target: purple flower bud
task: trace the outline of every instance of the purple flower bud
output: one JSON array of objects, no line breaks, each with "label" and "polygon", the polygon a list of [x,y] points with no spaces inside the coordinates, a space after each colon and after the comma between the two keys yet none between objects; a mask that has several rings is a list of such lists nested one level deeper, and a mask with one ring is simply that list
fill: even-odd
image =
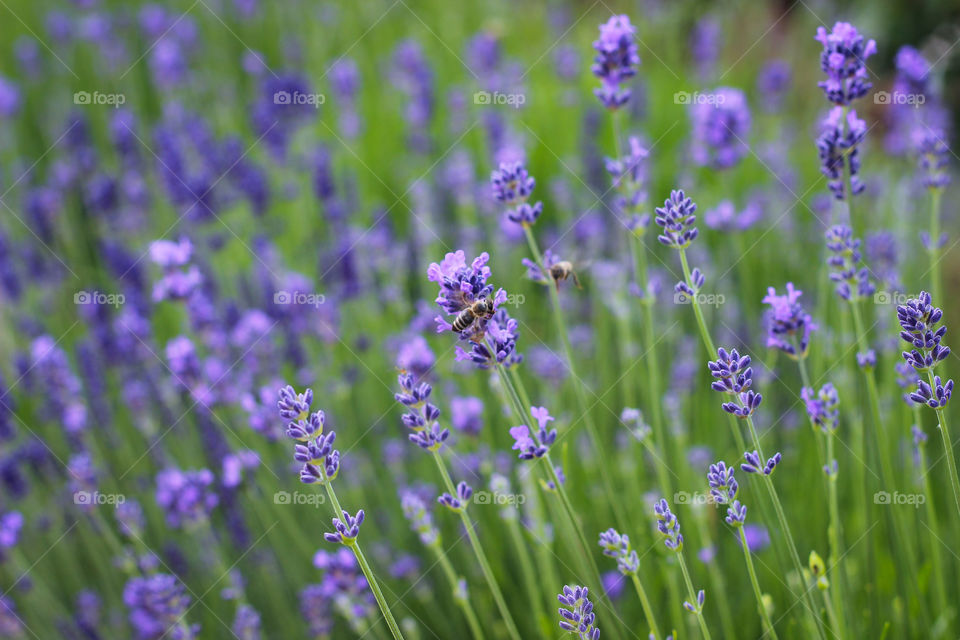
[{"label": "purple flower bud", "polygon": [[351,516],[347,511],[342,511],[343,519],[333,517],[332,522],[335,532],[328,532],[324,533],[324,538],[329,542],[342,544],[352,546],[359,535],[360,526],[363,522],[365,516],[364,512],[361,508],[355,516]]},{"label": "purple flower bud", "polygon": [[669,198],[665,200],[663,207],[656,208],[655,222],[663,229],[663,233],[657,238],[662,244],[677,249],[683,249],[690,245],[699,233],[694,225],[696,221],[695,211],[697,207],[695,203],[680,190],[672,190]]},{"label": "purple flower bud", "polygon": [[661,498],[654,506],[654,510],[657,520],[657,526],[658,530],[665,538],[664,542],[667,548],[679,553],[682,549],[683,543],[683,537],[680,531],[680,526],[678,520],[672,513],[666,500]]},{"label": "purple flower bud", "polygon": [[805,357],[809,343],[810,333],[818,328],[816,324],[797,301],[803,292],[794,288],[793,284],[788,282],[786,286],[786,294],[778,295],[775,288],[769,286],[767,296],[763,298],[762,303],[771,305],[771,309],[767,312],[768,328],[767,346],[777,348],[791,356],[799,358]]},{"label": "purple flower bud", "polygon": [[827,79],[818,83],[828,100],[837,105],[849,105],[851,101],[867,94],[872,85],[867,79],[866,59],[877,52],[875,40],[866,41],[853,25],[843,22],[837,22],[829,33],[822,26],[818,27],[815,39],[821,43],[824,48],[821,54],[821,69],[827,74]]},{"label": "purple flower bud", "polygon": [[472,488],[465,482],[461,481],[456,487],[457,495],[453,496],[446,492],[438,497],[438,502],[455,512],[460,512],[464,511],[473,494]]},{"label": "purple flower bud", "polygon": [[593,610],[593,605],[589,598],[588,587],[566,585],[558,596],[558,600],[563,606],[557,610],[562,619],[558,622],[561,629],[578,634],[579,640],[598,640],[600,636],[600,630],[595,626],[596,616]]}]

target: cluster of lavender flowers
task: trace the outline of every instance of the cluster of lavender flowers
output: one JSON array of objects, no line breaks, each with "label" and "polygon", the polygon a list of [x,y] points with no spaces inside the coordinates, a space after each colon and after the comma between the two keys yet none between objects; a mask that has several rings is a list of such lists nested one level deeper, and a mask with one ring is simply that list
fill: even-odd
[{"label": "cluster of lavender flowers", "polygon": [[441,427],[438,421],[441,412],[437,406],[428,401],[432,391],[432,386],[425,382],[417,383],[413,375],[404,371],[398,375],[398,382],[402,390],[395,394],[395,399],[410,410],[402,416],[403,424],[414,432],[408,435],[410,441],[416,444],[422,449],[433,452],[439,451],[450,434],[448,429]]},{"label": "cluster of lavender flowers", "polygon": [[636,74],[636,66],[641,64],[634,38],[635,29],[626,15],[616,15],[600,26],[600,37],[592,44],[597,53],[592,68],[593,74],[602,81],[602,86],[593,92],[606,108],[614,110],[624,106],[631,98],[631,90],[621,85]]},{"label": "cluster of lavender flowers", "polygon": [[953,380],[949,380],[944,384],[940,377],[931,375],[937,365],[948,357],[952,350],[941,342],[947,330],[946,325],[940,325],[942,318],[942,310],[933,306],[930,294],[922,291],[918,298],[908,300],[906,304],[898,306],[897,313],[901,329],[900,337],[913,348],[902,353],[905,362],[914,368],[918,373],[929,372],[932,378],[929,383],[921,379],[917,380],[917,390],[910,394],[910,399],[919,404],[923,404],[935,409],[940,409],[946,406],[951,397],[954,384]]},{"label": "cluster of lavender flowers", "polygon": [[816,324],[798,301],[803,292],[795,289],[793,283],[787,283],[785,294],[779,295],[773,287],[768,288],[768,295],[763,298],[762,302],[771,306],[767,316],[768,324],[767,346],[779,349],[790,356],[796,358],[802,358],[806,356],[811,332],[818,328]]},{"label": "cluster of lavender flowers", "polygon": [[549,422],[554,420],[545,407],[531,407],[530,412],[532,417],[537,421],[538,427],[536,434],[532,434],[528,426],[522,425],[510,428],[510,434],[515,440],[512,448],[519,451],[518,456],[521,460],[531,460],[545,456],[557,438],[557,429],[547,429]]},{"label": "cluster of lavender flowers", "polygon": [[542,202],[537,202],[531,205],[527,201],[531,196],[535,186],[535,179],[530,175],[521,161],[501,163],[498,169],[491,173],[491,185],[494,198],[508,208],[506,214],[510,221],[520,225],[532,226],[542,213],[543,207]]},{"label": "cluster of lavender flowers", "polygon": [[587,587],[566,585],[558,596],[558,600],[563,606],[558,609],[559,614],[562,618],[559,623],[561,629],[575,633],[580,640],[598,640],[600,636],[600,631],[596,624],[596,615],[593,610],[593,604],[589,598],[589,591]]},{"label": "cluster of lavender flowers", "polygon": [[862,255],[860,250],[861,242],[859,238],[854,238],[852,229],[844,225],[836,225],[829,228],[826,233],[826,245],[832,255],[828,257],[828,264],[834,269],[830,275],[831,280],[837,283],[836,290],[837,295],[843,299],[852,302],[856,302],[872,295],[875,291],[875,286],[870,279],[869,269],[865,265],[861,266]]},{"label": "cluster of lavender flowers", "polygon": [[[875,40],[865,41],[864,37],[849,23],[837,22],[829,33],[824,27],[818,27],[816,38],[823,46],[821,54],[821,68],[828,78],[818,83],[828,100],[835,105],[823,122],[821,135],[817,140],[822,172],[828,177],[830,188],[837,200],[848,199],[864,190],[864,186],[858,177],[860,165],[858,145],[864,140],[867,129],[866,124],[851,107],[853,101],[866,95],[872,86],[868,79],[866,60],[877,51]],[[845,182],[848,178],[851,193],[847,193]]]},{"label": "cluster of lavender flowers", "polygon": [[737,527],[743,526],[746,517],[747,507],[737,500],[739,485],[734,476],[734,467],[728,467],[722,460],[709,466],[707,478],[711,496],[715,503],[728,506],[727,514],[725,520],[729,525]]},{"label": "cluster of lavender flowers", "polygon": [[693,139],[692,158],[695,164],[720,170],[734,167],[750,150],[746,140],[749,136],[751,124],[751,115],[745,94],[741,90],[728,87],[718,87],[709,94],[710,100],[699,100],[691,105],[692,135]]}]

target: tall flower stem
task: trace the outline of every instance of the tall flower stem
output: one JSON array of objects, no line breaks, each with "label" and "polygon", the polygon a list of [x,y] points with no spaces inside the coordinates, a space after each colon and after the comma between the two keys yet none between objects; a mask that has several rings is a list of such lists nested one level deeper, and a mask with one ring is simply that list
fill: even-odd
[{"label": "tall flower stem", "polygon": [[[587,402],[584,383],[577,373],[573,351],[560,302],[558,288],[548,281],[547,288],[550,294],[556,326],[563,344],[568,367],[574,381],[573,385],[579,408],[593,448],[601,461],[607,459],[607,455],[600,439]],[[598,465],[606,497],[613,511],[616,522],[621,529],[627,529],[627,520],[616,494],[608,466],[602,463]],[[536,240],[529,225],[524,224],[523,227],[527,242],[537,264],[546,278],[550,277]]]},{"label": "tall flower stem", "polygon": [[[702,339],[710,360],[716,356],[717,351],[706,324],[703,312],[695,295],[691,301]],[[735,443],[740,451],[745,451],[746,447],[736,419],[732,414],[728,414],[728,419],[731,431],[733,435]],[[685,282],[692,287],[692,278],[685,249],[680,248],[679,253]]]},{"label": "tall flower stem", "polygon": [[[478,538],[477,538],[473,524],[465,510],[459,510],[459,515],[482,572],[491,591],[499,611],[507,627],[509,635],[515,640],[520,640],[520,636],[492,570]],[[457,495],[457,490],[438,451],[433,451],[432,454],[447,490],[452,495]]]},{"label": "tall flower stem", "polygon": [[[932,557],[933,570],[936,582],[938,605],[938,611],[947,612],[949,608],[947,599],[942,558],[940,549],[941,541],[938,518],[932,499],[933,494],[925,452],[922,445],[917,447],[919,454],[918,469],[922,476],[925,495],[927,496],[926,507],[928,520],[929,546]],[[914,403],[912,409],[914,421],[918,426],[921,424],[919,406]]]},{"label": "tall flower stem", "polygon": [[769,614],[763,600],[763,595],[761,590],[759,584],[744,530],[742,526],[738,527],[741,545],[743,552],[749,575],[759,610],[760,615],[767,630],[773,640],[779,640],[772,622],[769,617]]},{"label": "tall flower stem", "polygon": [[[547,473],[555,488],[555,492],[558,496],[565,513],[576,535],[579,544],[581,555],[587,565],[592,578],[598,586],[598,590],[602,589],[603,582],[601,573],[592,552],[592,548],[587,540],[568,495],[560,478],[556,471],[556,467],[548,451],[542,459],[547,468]],[[530,405],[521,401],[520,396],[528,397],[518,376],[511,377],[502,365],[498,364],[498,372],[501,379],[507,387],[518,420],[525,420],[524,416],[530,415]],[[604,591],[602,595],[604,603],[610,610],[614,611],[612,603]],[[619,631],[615,627],[613,632],[616,637],[620,637]]]},{"label": "tall flower stem", "polygon": [[[403,640],[403,636],[382,592],[378,582],[357,541],[353,541],[346,544],[353,553],[371,589],[394,640]],[[330,503],[333,507],[337,518],[343,517],[343,510],[337,498],[330,479],[326,478],[323,483],[326,490]]]},{"label": "tall flower stem", "polygon": [[653,613],[653,610],[646,592],[637,574],[632,572],[631,576],[633,584],[640,600],[643,611],[651,630],[651,634],[654,640],[661,640],[661,635]]},{"label": "tall flower stem", "polygon": [[[763,482],[766,487],[775,511],[783,536],[786,541],[791,559],[798,576],[804,576],[803,569],[794,539],[777,492],[770,475],[760,473]],[[822,622],[816,613],[818,609],[808,590],[804,588],[802,596],[818,634],[821,638],[825,638],[822,627]],[[766,460],[761,447],[758,433],[750,415],[745,418],[755,448],[762,461]]]},{"label": "tall flower stem", "polygon": [[939,243],[940,227],[939,212],[942,192],[941,188],[930,188],[931,196],[931,201],[930,224],[929,231],[930,235],[928,252],[930,261],[931,285],[931,289],[933,293],[933,299],[938,300],[942,300],[942,277],[941,272]]},{"label": "tall flower stem", "polygon": [[690,603],[697,607],[695,613],[704,640],[711,640],[711,635],[699,606],[695,604],[697,601],[697,595],[695,590],[687,567],[684,559],[682,553],[677,553],[676,555],[689,593]]},{"label": "tall flower stem", "polygon": [[458,578],[449,560],[443,550],[436,544],[430,546],[434,551],[436,558],[448,580],[455,599],[460,607],[463,611],[469,627],[475,640],[484,640],[485,638],[482,628],[479,623],[478,619],[468,598],[460,598],[457,594],[459,587],[458,582]]},{"label": "tall flower stem", "polygon": [[[948,470],[958,510],[960,513],[960,480],[958,476],[957,468],[953,450],[952,440],[947,423],[945,412],[942,407],[936,409],[936,413],[948,465]],[[936,389],[933,370],[931,369],[927,370],[928,377],[928,381],[932,389]]]},{"label": "tall flower stem", "polygon": [[[889,446],[881,416],[879,395],[875,375],[872,368],[866,367],[862,369],[868,393],[871,417],[874,425],[877,454],[880,460],[882,481],[887,488],[896,486],[894,473],[889,450]],[[910,575],[914,584],[919,580],[917,569],[918,565],[913,545],[909,543],[911,539],[904,530],[902,520],[891,513],[888,518],[892,523],[897,546],[905,551],[906,562],[901,561],[898,553],[896,557],[899,563],[907,565],[901,568],[905,573]],[[864,352],[870,349],[858,302],[854,300],[850,303],[859,349]],[[957,483],[955,467],[951,467],[951,475],[959,511],[960,509],[960,487]],[[952,458],[952,450],[948,450],[948,467]],[[925,603],[920,599],[920,607],[925,609]]]},{"label": "tall flower stem", "polygon": [[518,520],[519,513],[515,508],[513,512],[504,516],[519,559],[524,586],[533,609],[533,616],[536,621],[538,630],[543,633],[545,629],[544,625],[549,625],[548,619],[544,611],[534,569],[525,545]]}]

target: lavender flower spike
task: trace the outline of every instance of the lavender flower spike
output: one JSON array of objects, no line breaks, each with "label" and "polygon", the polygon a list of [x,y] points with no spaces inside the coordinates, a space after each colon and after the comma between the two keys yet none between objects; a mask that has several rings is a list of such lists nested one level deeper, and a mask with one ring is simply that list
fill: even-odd
[{"label": "lavender flower spike", "polygon": [[364,510],[360,509],[355,516],[351,516],[348,512],[342,511],[343,519],[333,517],[332,522],[335,532],[328,532],[324,533],[324,538],[329,542],[342,544],[348,546],[354,546],[358,537],[360,528],[365,516]]},{"label": "lavender flower spike", "polygon": [[596,617],[593,611],[593,605],[589,598],[588,588],[581,586],[568,586],[563,587],[563,592],[558,595],[558,600],[563,606],[557,610],[562,619],[558,622],[561,629],[575,633],[580,640],[598,640],[600,636],[600,631],[595,625]]},{"label": "lavender flower spike", "polygon": [[878,51],[874,40],[865,41],[864,37],[849,23],[837,22],[829,33],[822,26],[818,27],[815,39],[821,43],[824,48],[821,54],[821,69],[827,74],[827,79],[818,83],[829,101],[842,106],[848,105],[854,100],[867,94],[872,85],[867,79],[866,59]]},{"label": "lavender flower spike", "polygon": [[535,184],[534,178],[529,175],[522,162],[500,163],[498,170],[492,171],[491,182],[494,198],[508,206],[507,216],[510,221],[525,226],[532,226],[542,213],[543,206],[541,202],[537,202],[532,205],[526,202],[532,194]]},{"label": "lavender flower spike", "polygon": [[728,353],[724,348],[718,348],[718,360],[707,363],[711,374],[715,379],[711,385],[711,389],[733,396],[733,401],[722,403],[722,409],[740,419],[749,418],[762,402],[762,395],[750,390],[752,383],[752,370],[749,356],[741,356],[735,348]]},{"label": "lavender flower spike", "polygon": [[908,300],[906,304],[898,306],[897,313],[901,329],[900,337],[914,348],[902,353],[904,360],[918,372],[924,372],[934,368],[941,361],[946,359],[950,353],[950,348],[940,343],[947,330],[946,326],[937,326],[942,319],[942,310],[932,306],[932,299],[929,293],[921,292],[918,298]]},{"label": "lavender flower spike", "polygon": [[672,513],[666,500],[661,498],[655,505],[654,509],[657,520],[657,526],[659,531],[665,538],[664,542],[667,548],[678,553],[682,551],[683,543],[683,537],[680,531],[680,526],[678,520]]},{"label": "lavender flower spike", "polygon": [[655,221],[664,231],[657,239],[664,245],[677,249],[683,249],[689,246],[698,235],[698,230],[693,226],[696,221],[695,213],[697,206],[682,190],[672,190],[669,198],[665,200],[664,206],[655,209]]},{"label": "lavender flower spike", "polygon": [[547,429],[548,423],[554,420],[545,407],[531,407],[530,412],[538,424],[538,430],[535,436],[530,433],[530,429],[524,424],[510,429],[510,434],[516,442],[512,448],[519,451],[519,458],[523,460],[529,460],[543,457],[549,451],[549,447],[556,441],[557,435],[556,429]]},{"label": "lavender flower spike", "polygon": [[741,470],[747,473],[756,474],[771,475],[775,468],[781,461],[782,457],[780,452],[776,453],[771,457],[764,464],[757,451],[743,453],[746,462],[741,464]]},{"label": "lavender flower spike", "polygon": [[602,86],[593,92],[606,108],[613,110],[619,109],[629,101],[631,94],[630,89],[620,86],[623,82],[637,73],[635,67],[641,62],[633,38],[635,30],[627,15],[616,15],[600,26],[600,37],[593,43],[593,47],[597,52],[591,72],[602,81]]},{"label": "lavender flower spike", "polygon": [[630,575],[635,574],[639,569],[639,557],[635,550],[632,549],[628,536],[619,534],[615,529],[611,528],[606,531],[600,533],[598,544],[603,549],[603,554],[616,559],[619,571],[624,575]]},{"label": "lavender flower spike", "polygon": [[[863,192],[865,187],[859,177],[860,164],[859,145],[864,140],[867,130],[866,122],[858,117],[855,110],[845,112],[843,107],[834,107],[822,123],[821,133],[816,142],[822,173],[829,179],[828,186],[836,200],[843,200]],[[845,167],[849,170],[851,195],[847,193],[844,179]]]},{"label": "lavender flower spike", "polygon": [[876,288],[869,278],[869,271],[866,266],[860,266],[862,254],[860,250],[861,240],[853,238],[853,233],[849,226],[841,225],[836,225],[829,228],[826,233],[826,246],[833,254],[828,259],[828,265],[835,268],[830,275],[831,280],[837,283],[835,291],[842,299],[853,302],[860,300],[873,294]]},{"label": "lavender flower spike", "polygon": [[455,512],[459,513],[465,510],[473,494],[473,490],[466,482],[460,481],[456,488],[457,495],[453,496],[446,492],[438,497],[438,502]]},{"label": "lavender flower spike", "polygon": [[839,397],[833,384],[827,383],[816,393],[813,388],[804,387],[801,392],[801,397],[805,404],[807,413],[812,424],[818,427],[826,433],[830,433],[836,430],[839,416]]},{"label": "lavender flower spike", "polygon": [[777,348],[793,358],[802,358],[806,356],[811,332],[817,329],[817,326],[797,301],[803,292],[794,288],[793,284],[788,282],[786,286],[786,291],[785,295],[779,295],[773,287],[768,288],[768,295],[761,301],[772,306],[768,313],[768,331],[767,346]]}]

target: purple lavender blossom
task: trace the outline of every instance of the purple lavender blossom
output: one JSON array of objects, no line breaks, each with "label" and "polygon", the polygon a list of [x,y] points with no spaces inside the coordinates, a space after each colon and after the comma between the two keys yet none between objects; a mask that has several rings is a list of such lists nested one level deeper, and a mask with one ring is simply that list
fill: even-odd
[{"label": "purple lavender blossom", "polygon": [[663,230],[662,234],[658,236],[658,240],[666,246],[677,249],[683,249],[689,246],[698,235],[698,230],[694,225],[696,221],[695,213],[697,206],[682,190],[672,190],[669,198],[665,200],[664,206],[655,209],[656,216],[655,221]]},{"label": "purple lavender blossom", "polygon": [[605,107],[612,110],[619,109],[630,100],[631,90],[620,85],[636,74],[636,66],[641,63],[634,40],[635,29],[626,15],[614,15],[605,23],[600,26],[600,37],[593,43],[593,47],[597,52],[591,72],[602,81],[602,86],[593,92]]},{"label": "purple lavender blossom", "polygon": [[777,465],[781,462],[782,458],[781,454],[777,452],[764,463],[757,451],[744,453],[745,463],[741,463],[741,470],[747,473],[756,474],[771,475]]},{"label": "purple lavender blossom", "polygon": [[722,26],[716,17],[712,15],[704,15],[694,24],[689,37],[688,46],[697,70],[698,75],[702,78],[709,76],[714,69],[720,55],[723,31]]},{"label": "purple lavender blossom", "polygon": [[666,500],[661,498],[654,506],[654,510],[657,520],[657,526],[658,530],[665,538],[664,542],[667,548],[678,553],[682,551],[683,543],[683,537],[680,531],[680,526],[678,520],[672,513]]},{"label": "purple lavender blossom", "polygon": [[172,640],[191,640],[199,636],[200,625],[188,625],[183,618],[189,608],[190,598],[186,593],[184,585],[174,576],[167,574],[154,574],[146,577],[133,577],[126,584],[123,594],[124,604],[128,607],[130,624],[139,640],[157,640],[163,636]]},{"label": "purple lavender blossom", "polygon": [[639,569],[639,558],[637,552],[632,549],[628,535],[622,535],[614,529],[611,528],[606,531],[600,533],[598,544],[603,549],[603,554],[617,560],[617,566],[620,572],[624,575],[628,575],[635,574]]},{"label": "purple lavender blossom", "polygon": [[949,174],[946,169],[949,163],[950,150],[946,140],[946,135],[943,130],[926,128],[917,136],[916,149],[918,161],[918,166],[921,171],[921,181],[924,187],[933,190],[942,190],[949,184],[950,180]]},{"label": "purple lavender blossom", "polygon": [[523,355],[516,351],[516,341],[518,337],[518,324],[516,320],[510,317],[506,309],[501,307],[487,323],[485,331],[486,342],[470,341],[471,350],[467,351],[457,345],[455,349],[455,361],[471,361],[479,368],[486,369],[493,367],[498,364],[508,369],[519,365],[523,360]]},{"label": "purple lavender blossom", "polygon": [[[903,359],[919,373],[932,371],[938,363],[946,359],[951,352],[950,348],[942,344],[942,338],[947,330],[946,326],[938,326],[942,319],[942,310],[933,306],[930,294],[922,291],[918,298],[908,300],[906,304],[898,306],[897,313],[901,329],[900,337],[914,348],[909,351],[902,352]],[[953,386],[952,379],[943,385],[939,377],[934,377],[933,386],[919,379],[917,392],[911,394],[910,399],[917,403],[926,404],[933,408],[942,408],[950,398]]]},{"label": "purple lavender blossom", "polygon": [[827,75],[827,79],[818,83],[827,98],[836,105],[847,106],[854,100],[866,95],[873,85],[867,80],[866,60],[878,51],[874,40],[865,41],[853,25],[843,22],[837,22],[829,33],[824,27],[818,27],[815,39],[821,43],[824,48],[821,54],[821,69]]},{"label": "purple lavender blossom", "polygon": [[479,398],[470,396],[464,397],[453,396],[450,401],[451,424],[455,430],[475,436],[479,435],[482,429],[484,422],[484,402]]},{"label": "purple lavender blossom", "polygon": [[630,136],[628,142],[629,152],[621,158],[607,158],[605,166],[611,177],[612,186],[617,190],[616,207],[627,220],[627,226],[636,236],[642,236],[650,221],[649,214],[630,213],[642,209],[647,200],[646,184],[648,179],[648,163],[649,151],[637,136]]},{"label": "purple lavender blossom", "polygon": [[8,511],[0,515],[0,562],[8,555],[8,550],[16,546],[19,542],[21,530],[24,524],[24,516],[18,511]]},{"label": "purple lavender blossom", "polygon": [[461,480],[456,487],[456,497],[446,492],[437,498],[438,503],[443,505],[455,512],[461,512],[465,510],[473,494],[473,489],[465,482]]},{"label": "purple lavender blossom", "polygon": [[767,312],[768,326],[767,346],[776,348],[794,358],[802,358],[806,356],[811,332],[818,328],[809,314],[807,314],[798,301],[803,292],[795,289],[792,283],[788,282],[786,286],[786,294],[778,295],[775,288],[769,286],[767,296],[763,298],[762,303],[771,305],[771,309]]},{"label": "purple lavender blossom", "polygon": [[851,194],[856,195],[864,191],[865,186],[859,177],[860,164],[859,145],[864,139],[867,131],[866,123],[858,117],[855,110],[845,112],[843,107],[833,107],[821,125],[821,134],[816,142],[821,165],[821,171],[829,180],[828,185],[836,200],[846,200],[851,196],[846,191],[845,172],[849,172]]},{"label": "purple lavender blossom", "polygon": [[5,118],[11,118],[16,116],[19,112],[21,101],[20,91],[12,81],[0,76],[0,117]]},{"label": "purple lavender blossom", "polygon": [[600,630],[596,626],[596,616],[593,610],[593,605],[589,598],[588,587],[566,585],[558,596],[558,600],[563,606],[558,609],[558,613],[562,618],[559,623],[561,629],[575,633],[580,640],[598,640],[600,636]]},{"label": "purple lavender blossom", "polygon": [[542,202],[537,202],[531,205],[527,201],[532,194],[535,184],[535,179],[529,175],[523,163],[519,161],[500,163],[499,168],[491,173],[492,192],[495,199],[508,207],[506,214],[510,221],[523,226],[532,226],[542,213],[543,207]]},{"label": "purple lavender blossom", "polygon": [[873,294],[875,290],[874,284],[870,281],[868,268],[860,265],[862,256],[860,250],[861,240],[853,238],[853,231],[845,225],[835,225],[826,231],[826,246],[833,254],[828,259],[828,264],[835,269],[830,274],[830,279],[837,283],[836,292],[842,299],[853,302],[866,298]]},{"label": "purple lavender blossom", "polygon": [[165,513],[168,525],[173,528],[189,528],[207,521],[210,513],[219,501],[218,496],[209,488],[214,479],[213,473],[206,469],[185,472],[178,469],[167,469],[157,474],[155,498],[158,505]]},{"label": "purple lavender blossom", "polygon": [[311,637],[320,638],[328,637],[333,630],[334,622],[332,609],[331,588],[326,584],[313,584],[305,587],[300,593],[300,610],[307,624]]},{"label": "purple lavender blossom", "polygon": [[[435,302],[450,316],[456,316],[480,299],[485,298],[492,302],[495,309],[506,301],[506,292],[502,289],[497,290],[495,294],[493,285],[486,283],[492,273],[488,266],[489,256],[485,251],[468,265],[463,250],[447,254],[441,263],[431,263],[427,271],[428,280],[438,283],[440,290]],[[481,341],[489,322],[487,318],[479,317],[474,320],[469,327],[460,333],[460,338]],[[437,334],[453,330],[452,325],[441,316],[436,316]]]},{"label": "purple lavender blossom", "polygon": [[736,165],[748,152],[749,148],[746,141],[749,135],[751,123],[751,115],[745,94],[741,90],[728,87],[718,87],[710,93],[711,100],[698,100],[692,104],[690,112],[693,130],[692,157],[695,164],[716,169],[727,169]]},{"label": "purple lavender blossom", "polygon": [[766,111],[771,112],[777,111],[782,104],[783,99],[791,84],[791,67],[785,60],[774,59],[765,63],[758,73],[757,80],[757,89],[761,97],[761,101]]},{"label": "purple lavender blossom", "polygon": [[189,239],[181,238],[177,243],[166,240],[157,240],[150,244],[150,259],[163,270],[163,277],[154,285],[153,296],[154,301],[187,299],[202,283],[202,277],[197,266],[189,264],[192,256],[193,247]]},{"label": "purple lavender blossom", "polygon": [[432,516],[425,503],[416,493],[408,491],[402,494],[401,501],[403,513],[424,545],[428,547],[438,545],[440,541],[440,533],[434,524]]},{"label": "purple lavender blossom", "polygon": [[812,387],[804,387],[801,392],[801,397],[805,404],[807,413],[811,423],[827,433],[833,432],[838,427],[839,411],[839,398],[836,390],[832,383],[827,383],[816,393]]},{"label": "purple lavender blossom", "polygon": [[756,553],[763,550],[770,545],[770,536],[768,530],[760,524],[749,524],[744,527],[744,532],[747,542],[748,550],[752,553]]},{"label": "purple lavender blossom", "polygon": [[261,619],[259,614],[251,605],[241,604],[237,609],[232,627],[232,634],[239,640],[260,640],[262,636],[261,633]]},{"label": "purple lavender blossom", "polygon": [[741,357],[736,348],[728,352],[723,348],[718,348],[718,360],[708,362],[708,368],[715,379],[710,385],[713,390],[732,396],[735,400],[721,404],[723,410],[741,419],[749,417],[760,405],[763,397],[751,390],[753,370],[750,366],[751,358],[746,355]]},{"label": "purple lavender blossom", "polygon": [[323,533],[325,540],[332,543],[337,543],[353,547],[359,534],[360,526],[363,523],[365,516],[364,510],[360,509],[354,517],[344,510],[342,513],[342,519],[335,517],[331,520],[335,531]]},{"label": "purple lavender blossom", "polygon": [[510,429],[510,435],[514,438],[515,442],[512,448],[519,451],[518,457],[523,460],[528,460],[540,458],[546,455],[550,447],[555,441],[557,437],[556,429],[547,429],[548,423],[554,420],[545,407],[531,407],[530,412],[539,425],[536,435],[532,435],[527,425],[516,426]]},{"label": "purple lavender blossom", "polygon": [[409,412],[403,415],[402,420],[404,425],[412,431],[407,438],[426,451],[435,452],[439,451],[450,434],[449,429],[443,428],[439,425],[438,419],[441,413],[438,407],[428,401],[433,388],[425,382],[418,383],[411,373],[401,372],[398,377],[398,382],[402,391],[395,394],[395,399],[408,408]]},{"label": "purple lavender blossom", "polygon": [[[897,376],[897,383],[900,388],[905,389],[915,388],[920,379],[919,375],[916,370],[909,362],[904,361],[900,361],[895,364],[895,369]],[[913,402],[910,396],[910,392],[908,391],[901,396],[907,406],[912,406]]]}]

